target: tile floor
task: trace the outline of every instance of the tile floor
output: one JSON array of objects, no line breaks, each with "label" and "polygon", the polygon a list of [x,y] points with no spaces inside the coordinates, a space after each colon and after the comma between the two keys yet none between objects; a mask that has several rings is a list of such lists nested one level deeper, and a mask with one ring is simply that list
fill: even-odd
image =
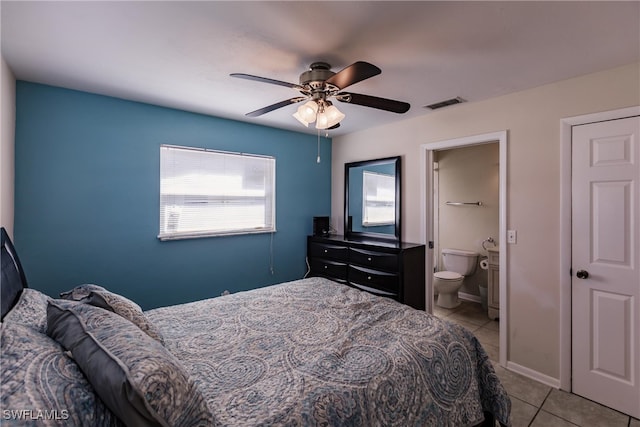
[{"label": "tile floor", "polygon": [[618,427],[640,427],[640,421],[616,411],[576,395],[559,390],[505,369],[498,365],[499,353],[499,322],[490,320],[479,303],[464,301],[456,309],[445,309],[434,305],[434,314],[460,324],[474,333],[494,362],[494,367],[511,398],[512,406],[511,418],[513,427]]}]

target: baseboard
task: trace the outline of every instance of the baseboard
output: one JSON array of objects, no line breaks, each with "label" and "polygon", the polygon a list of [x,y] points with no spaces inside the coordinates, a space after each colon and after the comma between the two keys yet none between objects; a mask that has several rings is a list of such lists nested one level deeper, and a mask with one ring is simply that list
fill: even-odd
[{"label": "baseboard", "polygon": [[560,380],[546,375],[539,372],[512,362],[507,362],[506,369],[524,376],[554,388],[560,389]]},{"label": "baseboard", "polygon": [[481,297],[478,295],[471,294],[463,292],[458,292],[458,298],[464,300],[479,303],[481,303]]}]

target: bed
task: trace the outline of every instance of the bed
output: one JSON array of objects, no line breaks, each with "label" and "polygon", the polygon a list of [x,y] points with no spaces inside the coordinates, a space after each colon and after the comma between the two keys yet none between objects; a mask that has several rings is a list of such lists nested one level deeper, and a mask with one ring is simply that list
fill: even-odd
[{"label": "bed", "polygon": [[323,278],[309,278],[200,301],[143,311],[133,302],[98,285],[80,285],[54,298],[28,287],[17,254],[3,228],[2,260],[1,415],[3,425],[148,426],[439,426],[509,425],[510,401],[480,343],[468,330],[387,298],[379,297]]}]

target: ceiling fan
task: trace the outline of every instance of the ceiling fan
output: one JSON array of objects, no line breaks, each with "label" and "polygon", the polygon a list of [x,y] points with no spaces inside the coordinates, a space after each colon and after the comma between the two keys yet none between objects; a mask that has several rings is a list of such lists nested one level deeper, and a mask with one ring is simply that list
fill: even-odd
[{"label": "ceiling fan", "polygon": [[316,129],[333,129],[338,127],[345,115],[332,104],[330,98],[343,102],[369,107],[401,114],[409,110],[410,104],[400,101],[349,92],[341,92],[347,87],[381,73],[381,69],[374,65],[363,61],[358,61],[336,73],[331,70],[331,66],[325,62],[315,62],[311,64],[309,69],[300,75],[299,84],[295,84],[263,77],[241,73],[234,73],[229,76],[288,87],[299,91],[302,96],[291,98],[245,114],[250,117],[257,117],[274,110],[304,101],[308,101],[299,107],[293,116],[304,125],[308,127],[310,123],[316,122]]}]

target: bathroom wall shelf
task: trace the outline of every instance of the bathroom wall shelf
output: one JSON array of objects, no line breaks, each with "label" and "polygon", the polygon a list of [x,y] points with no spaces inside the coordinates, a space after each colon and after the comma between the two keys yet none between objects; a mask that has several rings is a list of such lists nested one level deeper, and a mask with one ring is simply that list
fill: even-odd
[{"label": "bathroom wall shelf", "polygon": [[480,201],[474,202],[454,202],[449,201],[445,202],[446,205],[461,206],[481,206],[484,204]]}]

